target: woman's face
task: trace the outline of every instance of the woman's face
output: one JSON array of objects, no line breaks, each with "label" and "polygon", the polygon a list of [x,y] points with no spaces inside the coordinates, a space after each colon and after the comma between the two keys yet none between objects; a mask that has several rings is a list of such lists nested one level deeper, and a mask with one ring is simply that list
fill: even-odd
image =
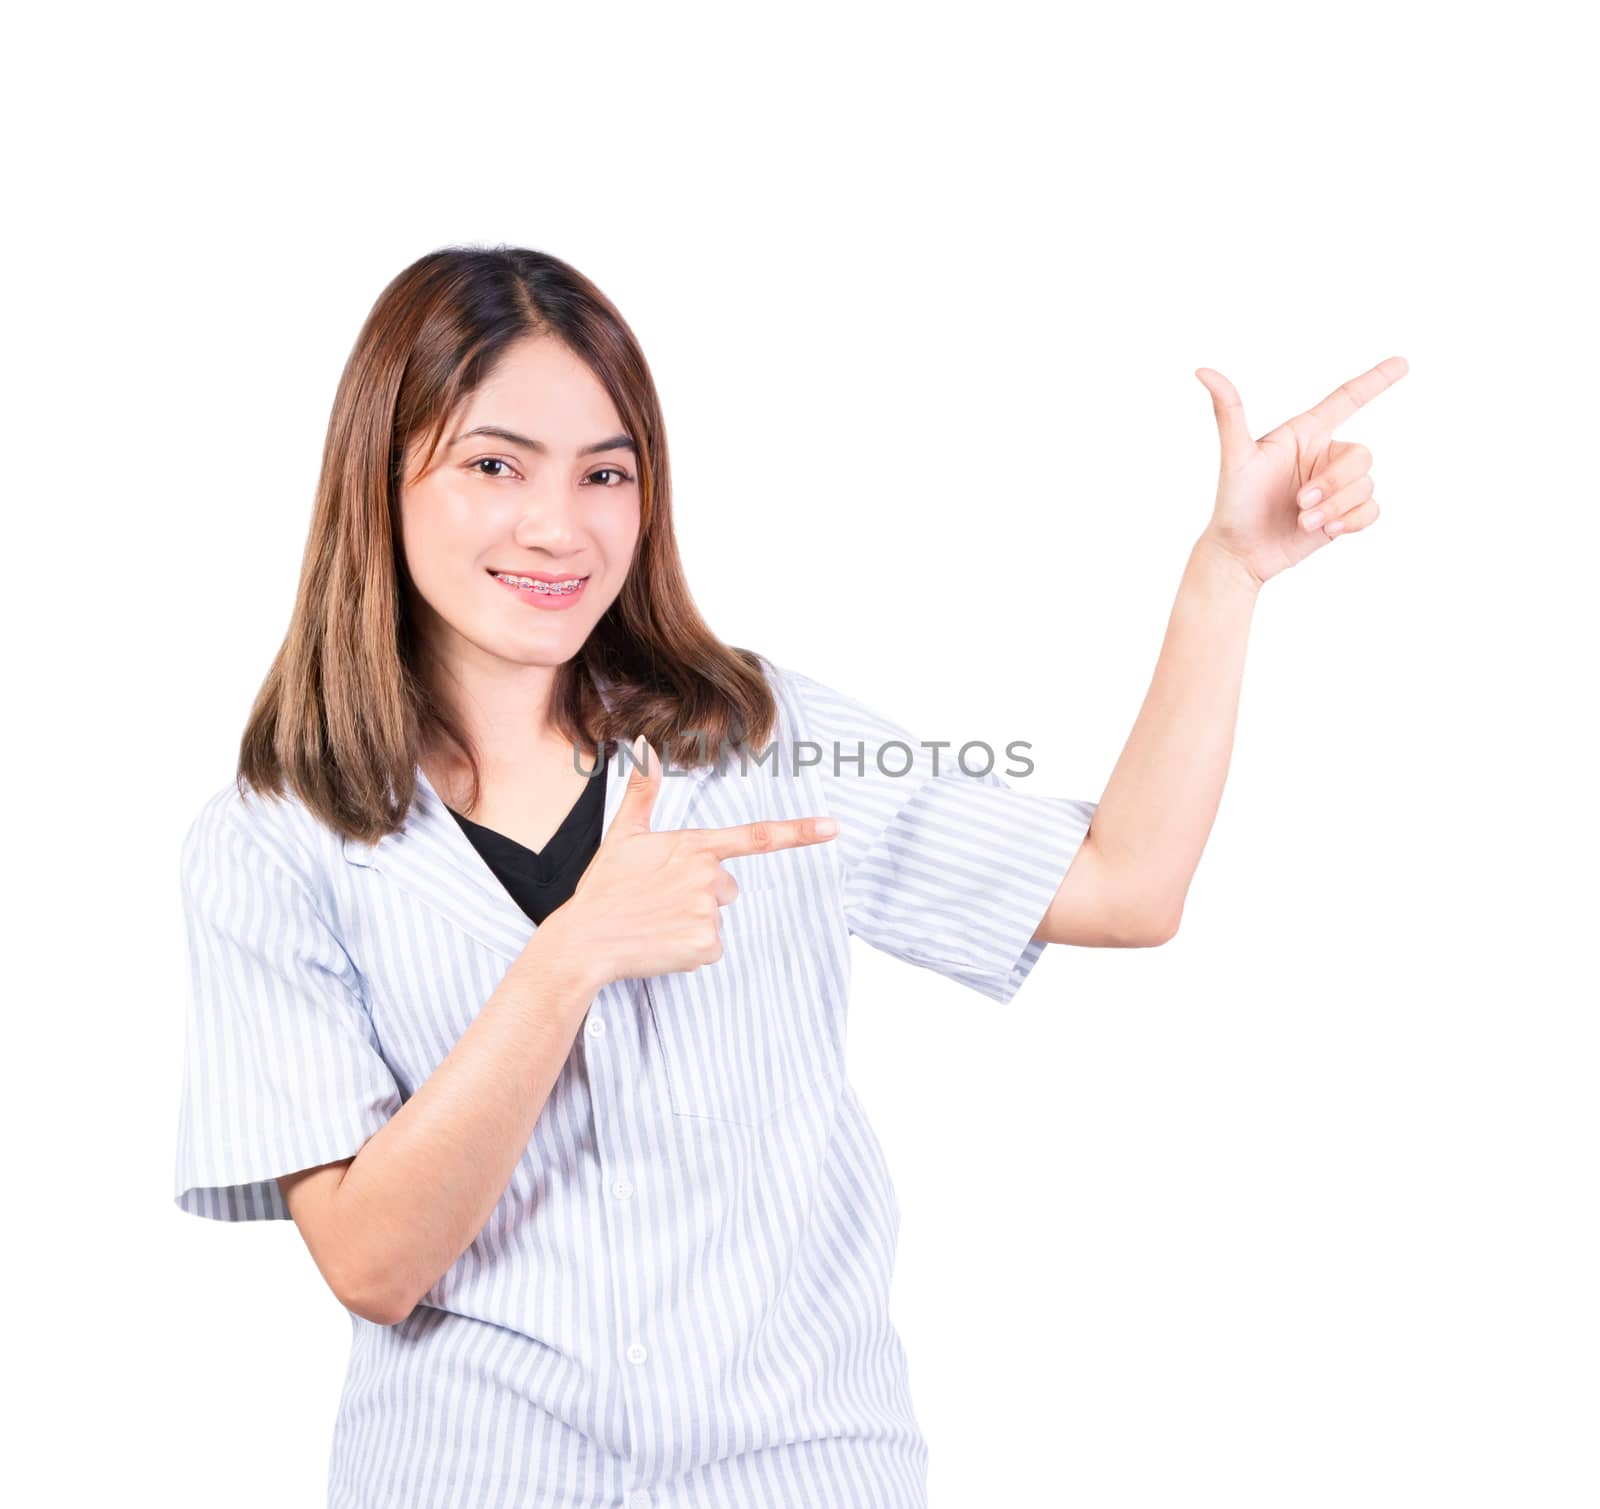
[{"label": "woman's face", "polygon": [[[448,427],[430,470],[420,478],[408,473],[400,495],[402,549],[418,593],[425,636],[444,664],[457,667],[485,656],[522,666],[555,667],[574,656],[623,586],[640,528],[640,499],[635,454],[610,397],[588,366],[556,339],[538,336],[513,346]],[[528,577],[558,588],[546,596]],[[508,586],[498,575],[524,580]]]}]

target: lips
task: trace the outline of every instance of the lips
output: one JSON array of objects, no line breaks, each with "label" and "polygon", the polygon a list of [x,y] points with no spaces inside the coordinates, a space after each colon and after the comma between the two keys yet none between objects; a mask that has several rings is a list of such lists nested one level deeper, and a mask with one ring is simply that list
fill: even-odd
[{"label": "lips", "polygon": [[487,568],[490,575],[494,577],[509,576],[543,582],[549,584],[574,580],[583,581],[588,579],[587,574],[569,572],[563,573],[553,573],[522,570]]},{"label": "lips", "polygon": [[505,575],[491,574],[497,584],[527,608],[538,611],[560,613],[568,610],[581,601],[587,589],[588,577],[553,578],[541,572],[536,580],[507,580]]}]

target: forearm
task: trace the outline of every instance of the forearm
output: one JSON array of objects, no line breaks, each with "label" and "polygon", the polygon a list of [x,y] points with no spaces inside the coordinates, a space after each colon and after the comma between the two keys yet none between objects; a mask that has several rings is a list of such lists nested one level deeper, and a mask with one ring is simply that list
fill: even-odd
[{"label": "forearm", "polygon": [[1243,565],[1202,535],[1191,551],[1170,616],[1161,652],[1145,700],[1094,814],[1091,836],[1103,873],[1112,879],[1129,912],[1151,920],[1162,934],[1174,931],[1216,814],[1231,755],[1248,636],[1259,584]]},{"label": "forearm", "polygon": [[400,1320],[455,1262],[484,1227],[508,1185],[569,1053],[578,1027],[598,987],[565,948],[552,914],[507,972],[499,986],[439,1066],[351,1162],[334,1197],[350,1292],[361,1297],[363,1311]]}]

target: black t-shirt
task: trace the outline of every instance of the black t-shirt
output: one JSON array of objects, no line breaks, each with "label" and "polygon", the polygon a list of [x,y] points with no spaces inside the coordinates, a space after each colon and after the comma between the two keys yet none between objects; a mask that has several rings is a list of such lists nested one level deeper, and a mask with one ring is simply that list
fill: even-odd
[{"label": "black t-shirt", "polygon": [[585,789],[542,850],[535,851],[497,831],[477,823],[452,808],[447,808],[488,866],[529,918],[538,924],[573,895],[576,885],[597,850],[602,835],[606,774],[602,771],[588,780]]}]

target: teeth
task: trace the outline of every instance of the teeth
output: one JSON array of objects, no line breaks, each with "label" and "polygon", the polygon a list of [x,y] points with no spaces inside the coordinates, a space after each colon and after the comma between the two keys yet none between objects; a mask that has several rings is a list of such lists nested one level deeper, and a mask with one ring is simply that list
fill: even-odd
[{"label": "teeth", "polygon": [[547,583],[530,578],[501,574],[497,574],[497,579],[519,588],[529,588],[542,595],[569,595],[577,590],[582,583],[582,578],[569,579],[556,583]]}]

